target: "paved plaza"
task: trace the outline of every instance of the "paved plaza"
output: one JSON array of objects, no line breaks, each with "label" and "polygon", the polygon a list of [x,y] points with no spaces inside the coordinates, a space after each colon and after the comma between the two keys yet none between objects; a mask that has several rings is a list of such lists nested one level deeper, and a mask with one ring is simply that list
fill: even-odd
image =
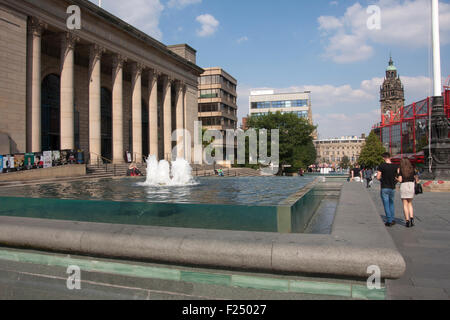
[{"label": "paved plaza", "polygon": [[[416,227],[410,229],[406,228],[402,208],[399,191],[396,195],[396,225],[388,229],[407,265],[406,273],[400,280],[386,280],[387,299],[399,299],[403,300],[412,299],[450,299],[450,193],[427,193],[417,196],[414,202],[416,221]],[[377,182],[369,191],[380,213],[384,216],[383,206],[379,194],[379,185]]]}]

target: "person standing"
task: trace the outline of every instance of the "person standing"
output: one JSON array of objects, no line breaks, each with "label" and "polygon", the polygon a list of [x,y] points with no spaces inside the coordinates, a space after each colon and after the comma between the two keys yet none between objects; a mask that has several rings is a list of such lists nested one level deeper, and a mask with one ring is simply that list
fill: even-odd
[{"label": "person standing", "polygon": [[377,179],[381,182],[381,197],[386,215],[387,220],[385,224],[388,228],[396,224],[395,220],[395,192],[397,180],[398,169],[397,165],[392,164],[391,157],[389,153],[384,153],[382,156],[385,162],[379,166],[377,175]]},{"label": "person standing", "polygon": [[[359,164],[356,164],[355,168],[352,169],[351,174],[351,181],[361,182],[362,180],[362,173]],[[358,179],[359,177],[360,181],[356,180],[357,177]]]},{"label": "person standing", "polygon": [[400,191],[403,204],[403,209],[407,228],[413,227],[415,225],[414,218],[413,200],[415,195],[415,183],[418,179],[418,177],[415,173],[415,169],[411,163],[408,159],[402,159],[398,171],[398,180],[401,184]]}]

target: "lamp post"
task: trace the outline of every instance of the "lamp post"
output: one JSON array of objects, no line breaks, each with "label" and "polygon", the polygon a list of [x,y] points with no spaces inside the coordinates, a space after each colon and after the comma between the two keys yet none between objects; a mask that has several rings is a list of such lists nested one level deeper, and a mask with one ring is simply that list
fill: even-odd
[{"label": "lamp post", "polygon": [[429,145],[424,149],[426,157],[428,172],[422,176],[426,179],[450,179],[450,139],[448,138],[449,128],[449,121],[445,113],[444,106],[444,99],[442,95],[440,45],[439,22],[439,0],[432,0],[432,28],[433,42],[432,46],[433,50],[433,95],[431,105],[431,116],[429,126],[430,132]]}]

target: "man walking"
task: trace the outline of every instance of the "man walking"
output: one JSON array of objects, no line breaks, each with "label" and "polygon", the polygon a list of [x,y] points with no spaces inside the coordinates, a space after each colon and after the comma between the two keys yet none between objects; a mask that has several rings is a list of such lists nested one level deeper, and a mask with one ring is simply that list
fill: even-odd
[{"label": "man walking", "polygon": [[398,166],[394,165],[391,161],[391,157],[389,153],[385,153],[382,155],[385,163],[381,164],[378,169],[377,178],[381,183],[381,197],[384,207],[386,215],[387,221],[385,224],[388,228],[396,224],[395,219],[395,204],[394,206],[396,184],[397,182],[396,178],[398,173]]},{"label": "man walking", "polygon": [[370,188],[371,183],[373,174],[373,172],[371,168],[366,168],[364,171],[364,176],[366,180],[367,185],[365,186],[368,188]]}]

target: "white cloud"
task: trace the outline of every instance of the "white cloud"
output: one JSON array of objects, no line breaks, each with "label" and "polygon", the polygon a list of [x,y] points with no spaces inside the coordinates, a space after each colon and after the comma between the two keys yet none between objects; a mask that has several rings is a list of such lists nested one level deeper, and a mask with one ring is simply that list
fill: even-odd
[{"label": "white cloud", "polygon": [[242,36],[244,37],[239,38],[237,41],[238,44],[245,42],[249,40],[247,36]]},{"label": "white cloud", "polygon": [[[367,60],[374,54],[373,45],[378,44],[416,48],[429,46],[431,41],[431,17],[430,1],[416,0],[379,0],[371,4],[381,7],[381,30],[368,30],[367,21],[371,15],[367,13],[367,9],[358,2],[348,8],[343,16],[339,17],[327,16],[318,17],[319,29],[328,42],[325,48],[325,56],[337,63],[348,63]],[[441,44],[450,44],[450,4],[440,1]]]},{"label": "white cloud", "polygon": [[[164,10],[164,7],[159,0],[129,0],[125,1],[107,0],[103,0],[102,7],[131,25],[159,40],[162,40],[163,35],[159,27],[159,23],[162,11]],[[97,0],[91,1],[97,4]]]},{"label": "white cloud", "polygon": [[202,2],[202,0],[170,0],[168,3],[168,7],[170,8],[174,8],[181,9],[187,6],[194,4],[198,4]]},{"label": "white cloud", "polygon": [[332,16],[322,16],[318,18],[319,25],[319,29],[322,30],[330,30],[337,29],[343,27],[343,24],[340,19],[337,18]]},{"label": "white cloud", "polygon": [[197,35],[201,37],[207,37],[212,35],[216,32],[219,25],[219,21],[215,19],[212,15],[208,14],[204,14],[197,17],[195,20],[201,24],[201,29],[197,31]]}]

